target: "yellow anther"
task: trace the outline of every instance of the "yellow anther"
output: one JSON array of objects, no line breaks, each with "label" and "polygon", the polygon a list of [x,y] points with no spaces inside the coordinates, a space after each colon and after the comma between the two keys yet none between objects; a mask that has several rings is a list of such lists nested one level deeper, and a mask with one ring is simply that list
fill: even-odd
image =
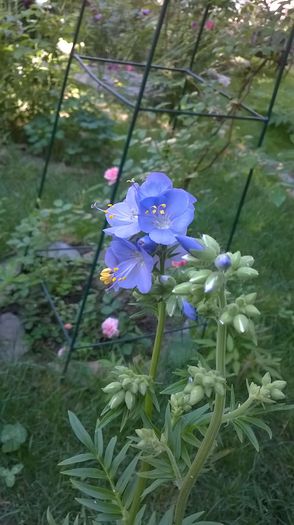
[{"label": "yellow anther", "polygon": [[114,282],[118,279],[115,277],[114,276],[111,280],[113,281],[111,282]]},{"label": "yellow anther", "polygon": [[145,214],[149,214],[149,210],[147,210],[146,209]]},{"label": "yellow anther", "polygon": [[103,284],[107,285],[111,283],[113,278],[113,274],[111,269],[110,268],[106,268],[102,270],[100,274],[100,279],[103,283]]},{"label": "yellow anther", "polygon": [[110,202],[107,206],[109,207],[113,206]]},{"label": "yellow anther", "polygon": [[112,214],[107,217],[110,219],[112,219],[116,216]]},{"label": "yellow anther", "polygon": [[163,214],[164,216],[165,212],[164,210],[160,210],[159,212],[162,216]]},{"label": "yellow anther", "polygon": [[109,267],[105,268],[101,271],[101,275],[108,274],[112,271],[111,268],[107,268]]},{"label": "yellow anther", "polygon": [[113,270],[115,272],[116,272],[120,269],[118,267],[114,267]]},{"label": "yellow anther", "polygon": [[166,208],[166,204],[164,203],[163,203],[159,205],[163,208]]},{"label": "yellow anther", "polygon": [[157,210],[155,209],[153,209],[152,212],[152,214],[156,214]]}]

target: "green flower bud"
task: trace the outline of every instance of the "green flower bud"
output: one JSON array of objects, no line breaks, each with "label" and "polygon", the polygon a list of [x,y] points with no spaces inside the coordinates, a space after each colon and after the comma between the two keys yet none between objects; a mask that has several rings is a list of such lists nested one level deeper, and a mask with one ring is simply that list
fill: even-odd
[{"label": "green flower bud", "polygon": [[220,247],[216,240],[210,236],[206,234],[205,233],[202,237],[202,239],[206,247],[210,249],[214,250],[215,256],[219,255],[220,251]]},{"label": "green flower bud", "polygon": [[254,269],[249,267],[240,267],[236,272],[237,277],[242,280],[247,280],[258,276],[259,275],[257,270]]},{"label": "green flower bud", "polygon": [[118,406],[122,404],[125,398],[125,393],[122,389],[121,391],[113,396],[109,402],[109,407],[110,409],[114,409],[118,407]]},{"label": "green flower bud", "polygon": [[271,384],[271,377],[268,371],[264,376],[263,376],[261,381],[263,386],[267,386],[267,385]]},{"label": "green flower bud", "polygon": [[133,382],[131,378],[130,377],[126,377],[128,378],[123,379],[122,384],[123,388],[128,389],[129,386],[132,385]]},{"label": "green flower bud", "polygon": [[229,252],[228,252],[231,258],[232,262],[232,269],[234,269],[234,270],[238,268],[240,263],[241,258],[241,254],[240,251],[238,251],[233,254],[232,254]]},{"label": "green flower bud", "polygon": [[239,314],[234,317],[233,322],[234,327],[238,333],[243,334],[248,330],[248,326],[249,322],[248,318],[244,315],[243,314]]},{"label": "green flower bud", "polygon": [[210,387],[214,386],[215,382],[215,378],[211,376],[206,375],[206,376],[203,377],[203,386],[206,387]]},{"label": "green flower bud", "polygon": [[186,282],[176,285],[172,291],[172,293],[179,295],[187,295],[191,294],[191,290],[192,286],[190,282]]},{"label": "green flower bud", "polygon": [[147,391],[147,384],[143,382],[142,381],[139,385],[139,390],[142,396],[145,396]]},{"label": "green flower bud", "polygon": [[233,319],[233,316],[227,311],[225,311],[221,316],[219,320],[220,323],[226,325],[231,323]]},{"label": "green flower bud", "polygon": [[206,279],[205,283],[204,288],[205,293],[208,293],[216,291],[221,287],[223,280],[221,274],[214,272]]},{"label": "green flower bud", "polygon": [[270,390],[270,396],[273,400],[278,401],[284,399],[286,397],[284,393],[279,389],[278,388],[274,388]]},{"label": "green flower bud", "polygon": [[270,385],[274,388],[278,388],[276,389],[282,390],[286,387],[287,383],[286,381],[282,380],[276,380]]},{"label": "green flower bud", "polygon": [[249,256],[241,256],[240,263],[240,267],[251,267],[254,263],[254,259],[253,257],[248,255]]},{"label": "green flower bud", "polygon": [[250,317],[256,317],[260,315],[260,311],[252,304],[250,304],[246,306],[244,310],[247,316],[248,315]]},{"label": "green flower bud", "polygon": [[134,381],[129,387],[129,391],[133,394],[136,394],[137,393],[139,389],[139,386],[135,379],[135,383]]},{"label": "green flower bud", "polygon": [[226,309],[232,317],[233,317],[239,313],[239,309],[237,305],[235,304],[237,303],[232,303],[228,305]]},{"label": "green flower bud", "polygon": [[197,272],[194,272],[190,279],[190,282],[194,284],[204,284],[204,283],[210,274],[212,273],[211,270],[201,270]]},{"label": "green flower bud", "polygon": [[135,404],[135,396],[129,391],[128,390],[125,394],[125,403],[128,409],[128,410],[132,410]]},{"label": "green flower bud", "polygon": [[255,302],[257,295],[257,293],[255,292],[253,293],[251,293],[244,296],[245,300],[247,304],[253,304]]},{"label": "green flower bud", "polygon": [[199,385],[195,385],[197,386],[194,386],[191,392],[189,399],[189,401],[192,406],[196,404],[203,399],[204,395],[204,391],[202,387]]},{"label": "green flower bud", "polygon": [[106,387],[102,388],[102,391],[107,394],[114,394],[118,392],[122,389],[122,386],[120,382],[113,382],[109,384]]}]

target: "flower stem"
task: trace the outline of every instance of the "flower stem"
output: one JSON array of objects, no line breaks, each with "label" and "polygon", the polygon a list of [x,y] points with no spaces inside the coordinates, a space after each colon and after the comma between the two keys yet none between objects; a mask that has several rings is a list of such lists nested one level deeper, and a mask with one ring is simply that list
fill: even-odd
[{"label": "flower stem", "polygon": [[248,409],[254,403],[254,399],[252,397],[248,397],[247,400],[235,409],[225,414],[224,415],[222,419],[222,423],[225,423],[234,419],[246,413]]},{"label": "flower stem", "polygon": [[[206,434],[188,471],[183,481],[178,497],[175,512],[175,516],[174,521],[175,525],[182,525],[188,498],[193,487],[200,473],[205,462],[210,454],[213,447],[222,422],[223,415],[225,404],[225,395],[216,393],[215,399],[214,410]],[[221,376],[225,377],[225,361],[226,339],[226,326],[218,322],[216,350],[216,369]],[[226,303],[224,286],[219,293],[219,300],[220,308],[222,311]]]},{"label": "flower stem", "polygon": [[[156,378],[157,371],[160,353],[165,324],[166,314],[166,304],[162,299],[158,305],[158,320],[152,355],[149,373],[150,378],[154,381]],[[142,477],[139,477],[137,482],[136,489],[131,507],[129,513],[128,525],[133,525],[134,522],[139,509],[141,496],[145,488],[146,483],[146,479]],[[145,400],[145,412],[148,418],[151,419],[153,411],[153,403],[150,394],[147,394]],[[143,461],[140,471],[141,473],[145,472],[149,469],[149,465]]]}]

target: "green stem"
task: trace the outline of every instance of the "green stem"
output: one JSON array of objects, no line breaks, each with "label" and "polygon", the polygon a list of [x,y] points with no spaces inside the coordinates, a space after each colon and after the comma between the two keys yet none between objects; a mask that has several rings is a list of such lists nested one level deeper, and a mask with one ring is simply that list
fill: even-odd
[{"label": "green stem", "polygon": [[222,423],[225,423],[234,419],[242,415],[247,412],[248,408],[254,403],[254,399],[252,397],[248,397],[248,399],[237,408],[225,414],[222,419]]},{"label": "green stem", "polygon": [[[188,498],[193,487],[201,471],[203,466],[212,450],[222,422],[225,405],[225,395],[216,394],[215,398],[214,411],[212,415],[211,420],[204,438],[198,450],[193,462],[184,479],[178,497],[176,506],[174,519],[175,525],[182,525]],[[224,378],[225,374],[225,361],[226,339],[226,326],[218,323],[216,350],[216,369]],[[220,309],[223,310],[226,304],[224,287],[222,287],[219,296]]]},{"label": "green stem", "polygon": [[[149,374],[149,375],[153,382],[156,378],[161,347],[165,324],[166,312],[166,304],[162,299],[158,305],[158,321],[155,339],[153,348]],[[142,477],[139,477],[136,487],[136,489],[131,507],[129,513],[128,525],[132,525],[134,522],[139,509],[141,496],[145,488],[146,483],[146,479]],[[148,418],[151,419],[153,411],[153,404],[151,394],[147,394],[145,400],[145,412]],[[145,472],[149,469],[149,465],[143,461],[140,471],[141,473]]]}]

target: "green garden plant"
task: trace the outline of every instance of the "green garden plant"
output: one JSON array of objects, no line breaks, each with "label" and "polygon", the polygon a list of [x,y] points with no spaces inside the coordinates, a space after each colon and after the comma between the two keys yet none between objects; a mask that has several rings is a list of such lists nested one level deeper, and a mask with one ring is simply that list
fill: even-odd
[{"label": "green garden plant", "polygon": [[[203,520],[203,509],[193,509],[194,513],[187,516],[187,505],[191,491],[211,455],[218,453],[219,435],[223,427],[228,427],[236,433],[241,442],[246,438],[258,451],[259,447],[255,429],[264,429],[271,437],[271,430],[261,417],[268,412],[290,408],[277,403],[285,398],[286,381],[279,379],[274,380],[267,371],[258,382],[247,382],[247,394],[243,400],[236,399],[234,389],[226,368],[228,346],[231,338],[241,337],[253,344],[257,342],[255,325],[260,313],[255,305],[256,294],[251,284],[249,291],[244,287],[258,276],[252,255],[242,255],[239,251],[223,253],[217,241],[207,234],[197,238],[187,237],[186,232],[194,217],[195,198],[185,190],[173,188],[171,180],[163,173],[152,172],[142,184],[132,183],[124,200],[104,210],[109,227],[106,232],[113,237],[105,255],[106,268],[101,271],[100,280],[111,290],[132,289],[135,298],[142,305],[152,306],[157,313],[157,327],[150,365],[115,366],[113,373],[113,380],[102,389],[109,399],[98,419],[93,439],[78,418],[70,411],[69,417],[72,430],[86,451],[61,462],[64,474],[70,477],[73,487],[83,494],[77,500],[93,519],[93,523],[115,522],[127,525],[206,525],[214,523]],[[169,385],[160,384],[159,364],[167,315],[171,317],[179,310],[190,320],[195,322],[198,316],[203,316],[215,325],[216,333],[215,362],[211,368],[204,359],[177,372],[181,379]],[[120,432],[105,443],[105,434],[110,432],[120,420]],[[160,495],[159,501],[165,503],[157,505],[155,498]]]}]

